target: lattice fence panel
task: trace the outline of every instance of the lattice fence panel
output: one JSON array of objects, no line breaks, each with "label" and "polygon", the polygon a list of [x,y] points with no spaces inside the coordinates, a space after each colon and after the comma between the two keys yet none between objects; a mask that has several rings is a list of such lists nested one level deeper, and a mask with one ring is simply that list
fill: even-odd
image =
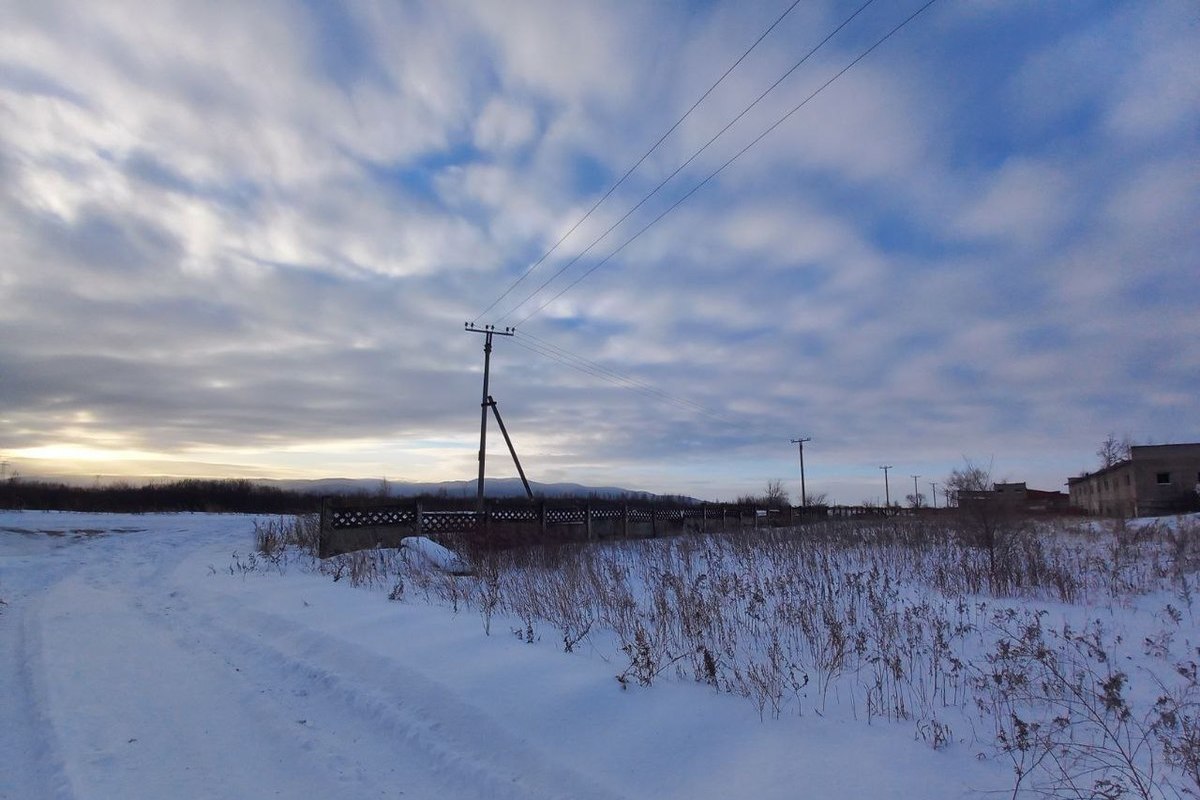
[{"label": "lattice fence panel", "polygon": [[558,508],[560,509],[548,508],[546,512],[546,520],[548,524],[582,524],[586,522],[586,510],[582,509]]},{"label": "lattice fence panel", "polygon": [[492,520],[502,522],[537,522],[540,518],[540,512],[536,509],[508,508],[497,508],[490,511],[490,516]]},{"label": "lattice fence panel", "polygon": [[423,512],[422,517],[422,532],[435,533],[466,532],[474,530],[476,525],[476,516],[474,512]]},{"label": "lattice fence panel", "polygon": [[400,507],[376,507],[374,508],[334,508],[330,510],[329,524],[331,529],[344,530],[361,528],[412,525],[416,520],[415,509]]}]

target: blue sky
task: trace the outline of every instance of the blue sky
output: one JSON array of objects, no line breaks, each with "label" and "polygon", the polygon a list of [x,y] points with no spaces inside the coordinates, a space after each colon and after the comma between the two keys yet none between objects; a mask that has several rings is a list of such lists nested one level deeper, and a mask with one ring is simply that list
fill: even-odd
[{"label": "blue sky", "polygon": [[[5,3],[0,42],[0,457],[23,474],[341,476],[421,480],[467,479],[475,470],[482,337],[461,332],[464,319],[513,325],[573,282],[923,3],[878,0],[619,227],[511,316],[502,316],[600,235],[862,3],[803,1],[574,234],[489,314],[478,316],[579,218],[791,3],[779,2]],[[635,241],[496,345],[492,387],[531,477],[728,499],[782,478],[797,493],[796,435],[805,435],[808,487],[843,502],[883,499],[880,464],[895,464],[893,489],[940,480],[966,458],[992,465],[995,475],[1051,490],[1096,461],[1095,448],[1110,431],[1143,442],[1200,441],[1200,16],[1191,2],[972,2],[940,0]],[[564,366],[535,352],[550,343],[671,396],[671,403]],[[515,473],[494,445],[489,475]]]}]

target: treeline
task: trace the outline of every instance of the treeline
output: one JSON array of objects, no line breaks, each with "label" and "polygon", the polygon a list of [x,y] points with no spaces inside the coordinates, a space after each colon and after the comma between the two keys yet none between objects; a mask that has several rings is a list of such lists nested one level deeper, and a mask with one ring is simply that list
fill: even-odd
[{"label": "treeline", "polygon": [[[288,490],[243,479],[185,479],[142,485],[119,483],[90,486],[67,485],[63,483],[12,478],[0,483],[0,509],[130,513],[185,512],[281,514],[315,513],[320,511],[322,498],[331,494]],[[373,492],[364,490],[331,493],[340,498],[353,498],[366,502],[426,503],[441,510],[459,509],[470,510],[475,507],[475,497],[449,497],[444,491],[413,496],[398,497],[385,495],[387,486]],[[594,495],[589,497],[553,497],[549,501],[559,503],[566,502],[612,504],[622,500]],[[687,497],[661,496],[638,499],[651,505],[692,504],[698,502]],[[490,505],[527,505],[525,498],[489,498]]]},{"label": "treeline", "polygon": [[99,485],[90,487],[48,482],[13,480],[0,483],[0,508],[11,509],[135,513],[168,512],[196,512],[286,514],[305,513],[319,511],[321,501],[318,495],[301,493],[263,485],[247,480],[217,480],[184,479],[175,481],[137,486],[126,484]]}]

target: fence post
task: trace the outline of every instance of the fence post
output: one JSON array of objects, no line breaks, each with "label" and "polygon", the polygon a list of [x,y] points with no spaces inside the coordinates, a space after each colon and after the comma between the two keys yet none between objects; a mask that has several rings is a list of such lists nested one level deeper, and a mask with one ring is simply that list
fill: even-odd
[{"label": "fence post", "polygon": [[656,506],[652,506],[650,511],[651,521],[651,538],[657,538],[657,524],[658,510]]},{"label": "fence post", "polygon": [[622,539],[629,539],[629,505],[627,501],[623,503],[622,516]]},{"label": "fence post", "polygon": [[330,501],[330,497],[323,497],[321,503],[319,528],[318,543],[318,558],[325,558],[329,548],[328,541],[329,507]]},{"label": "fence post", "polygon": [[727,507],[723,504],[721,507],[721,531],[723,532],[727,531]]},{"label": "fence post", "polygon": [[702,511],[701,528],[701,533],[707,533],[707,504],[702,504],[701,511]]},{"label": "fence post", "polygon": [[415,535],[419,536],[423,535],[423,511],[421,502],[417,502],[415,508]]},{"label": "fence post", "polygon": [[588,541],[593,541],[593,535],[592,510],[592,505],[590,499],[586,502],[585,511],[585,523],[586,537]]},{"label": "fence post", "polygon": [[547,510],[544,498],[539,505],[539,524],[543,542],[546,542],[547,526]]}]

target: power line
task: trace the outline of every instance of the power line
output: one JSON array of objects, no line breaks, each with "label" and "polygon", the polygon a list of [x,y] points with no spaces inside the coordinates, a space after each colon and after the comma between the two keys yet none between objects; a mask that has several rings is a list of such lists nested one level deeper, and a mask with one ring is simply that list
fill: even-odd
[{"label": "power line", "polygon": [[879,39],[802,101],[785,114],[665,210],[566,287],[521,319],[514,327],[519,327],[605,264],[631,243],[669,214],[745,153],[796,113],[852,68],[936,2],[938,0],[929,0],[925,4]]},{"label": "power line", "polygon": [[500,318],[497,322],[502,322],[528,302],[571,267],[655,195],[668,183],[713,144],[810,58],[863,11],[875,1],[867,1],[844,20],[771,85],[746,106],[721,129],[662,180],[648,193],[582,251],[573,257],[548,279]]},{"label": "power line", "polygon": [[692,113],[728,76],[775,28],[801,1],[794,0],[791,4],[725,71],[657,141],[627,170],[555,244],[540,257],[494,301],[475,318],[475,323],[496,306],[534,271],[604,202]]},{"label": "power line", "polygon": [[[718,413],[701,404],[662,390],[645,381],[620,373],[526,332],[518,332],[512,343],[546,358],[583,373],[600,379],[622,388],[626,388],[654,399],[660,400],[703,415],[727,425],[766,440],[775,436],[776,432],[747,421],[740,421]],[[523,339],[534,339],[533,344]]]},{"label": "power line", "polygon": [[675,405],[686,410],[701,414],[728,425],[739,424],[711,411],[700,404],[668,393],[642,381],[615,372],[560,348],[522,341],[518,338],[513,343],[529,351],[593,377],[636,392],[648,397]]},{"label": "power line", "polygon": [[589,360],[548,341],[527,333],[523,333],[519,336],[531,338],[536,341],[538,346],[571,361],[576,362],[597,373],[597,377],[609,377],[626,385],[630,388],[693,410],[732,425],[738,425],[738,423],[714,412],[701,404],[669,393],[645,381],[621,373]]}]

